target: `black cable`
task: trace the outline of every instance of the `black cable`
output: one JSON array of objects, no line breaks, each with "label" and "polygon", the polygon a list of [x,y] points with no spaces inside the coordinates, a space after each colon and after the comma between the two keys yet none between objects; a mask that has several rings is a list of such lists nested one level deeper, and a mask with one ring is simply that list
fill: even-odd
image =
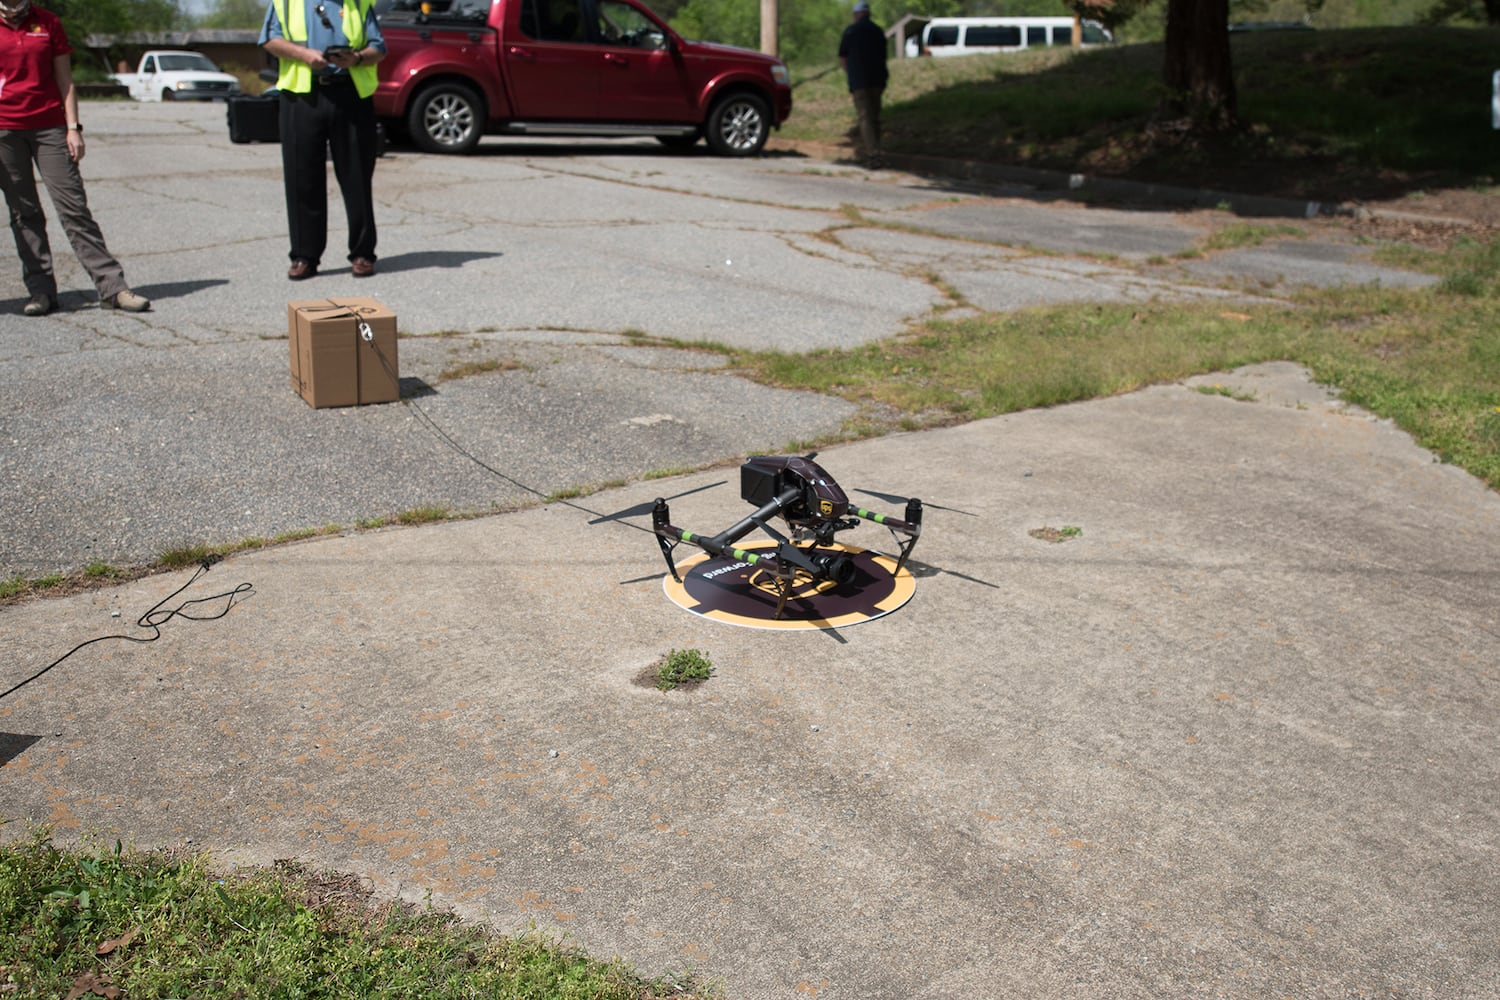
[{"label": "black cable", "polygon": [[[419,416],[433,432],[455,451],[492,475],[544,501],[548,501],[548,495],[496,469],[465,448],[410,398],[400,397],[400,402]],[[359,334],[373,349],[389,376],[399,389],[400,381],[396,370],[374,339],[367,324],[360,322]],[[553,501],[583,513],[602,518],[607,516],[568,500],[559,498]],[[654,535],[655,531],[630,522],[618,521],[626,526]]]},{"label": "black cable", "polygon": [[[159,601],[136,621],[136,625],[153,633],[147,637],[117,634],[99,636],[81,643],[34,674],[0,694],[2,700],[44,675],[80,650],[92,644],[112,639],[138,643],[154,642],[161,637],[161,627],[177,616],[193,621],[209,621],[224,617],[242,595],[252,591],[252,584],[242,582],[232,590],[208,597],[188,600],[171,609],[162,609],[164,605],[188,588],[222,558],[216,555],[208,555],[201,560],[198,569],[188,581]],[[186,610],[195,606],[221,600],[225,601],[224,608],[215,614],[195,615]]]}]

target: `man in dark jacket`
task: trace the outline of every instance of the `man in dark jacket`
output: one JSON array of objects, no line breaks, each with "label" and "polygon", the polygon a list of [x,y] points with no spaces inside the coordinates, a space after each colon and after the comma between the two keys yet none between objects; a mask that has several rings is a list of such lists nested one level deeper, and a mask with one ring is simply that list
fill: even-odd
[{"label": "man in dark jacket", "polygon": [[857,114],[860,140],[858,155],[860,161],[867,165],[878,165],[880,154],[880,116],[882,96],[888,79],[886,41],[884,31],[870,19],[870,7],[867,0],[857,0],[853,7],[853,23],[846,28],[842,36],[838,52],[840,65],[847,75],[849,88]]}]

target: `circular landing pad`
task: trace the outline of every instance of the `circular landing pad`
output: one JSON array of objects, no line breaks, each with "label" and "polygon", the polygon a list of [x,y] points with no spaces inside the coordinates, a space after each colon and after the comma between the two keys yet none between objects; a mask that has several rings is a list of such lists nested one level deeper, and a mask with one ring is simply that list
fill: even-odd
[{"label": "circular landing pad", "polygon": [[[800,576],[792,586],[779,619],[776,615],[779,596],[771,575],[740,560],[703,553],[685,561],[678,567],[681,583],[666,575],[663,588],[670,600],[690,612],[719,621],[747,627],[796,630],[840,628],[876,619],[902,607],[915,593],[915,579],[905,567],[897,574],[895,558],[878,553],[838,544],[820,547],[820,551],[839,550],[853,559],[855,571],[851,582],[841,586]],[[749,551],[774,550],[774,542],[741,546]]]}]

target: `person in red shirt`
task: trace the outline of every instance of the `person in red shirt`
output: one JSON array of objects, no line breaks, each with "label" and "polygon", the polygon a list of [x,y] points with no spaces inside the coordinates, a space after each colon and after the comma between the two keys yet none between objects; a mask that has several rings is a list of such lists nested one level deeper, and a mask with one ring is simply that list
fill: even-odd
[{"label": "person in red shirt", "polygon": [[71,75],[71,48],[58,17],[26,0],[0,0],[0,185],[7,204],[29,298],[22,309],[26,316],[44,316],[57,308],[57,288],[44,215],[32,165],[41,176],[78,259],[95,283],[103,307],[142,313],[150,307],[150,301],[128,289],[120,263],[108,252],[101,231],[89,211],[78,163],[85,150],[77,98]]}]

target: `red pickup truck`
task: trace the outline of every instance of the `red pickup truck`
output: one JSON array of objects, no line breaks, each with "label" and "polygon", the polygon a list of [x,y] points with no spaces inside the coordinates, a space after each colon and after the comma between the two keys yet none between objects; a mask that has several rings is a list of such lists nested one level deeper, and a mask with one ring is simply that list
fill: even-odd
[{"label": "red pickup truck", "polygon": [[448,153],[470,153],[484,134],[519,135],[654,136],[667,145],[688,147],[703,137],[714,152],[731,157],[759,154],[772,130],[788,118],[792,102],[788,71],[779,59],[748,50],[684,39],[635,0],[383,0],[376,5],[388,51],[379,68],[379,85],[374,97],[377,115],[426,151]]}]

